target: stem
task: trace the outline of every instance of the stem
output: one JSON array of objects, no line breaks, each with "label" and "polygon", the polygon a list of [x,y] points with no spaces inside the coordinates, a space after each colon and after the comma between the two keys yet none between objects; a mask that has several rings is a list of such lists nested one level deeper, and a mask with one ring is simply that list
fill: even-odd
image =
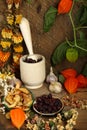
[{"label": "stem", "polygon": [[71,9],[69,13],[69,16],[72,24],[74,36],[75,47],[76,45],[77,40],[76,37],[76,31],[74,23],[72,17],[72,9],[74,4],[74,0],[73,3],[73,4]]},{"label": "stem", "polygon": [[76,43],[76,47],[82,50],[87,52],[87,50],[84,48],[80,46],[79,47]]},{"label": "stem", "polygon": [[74,47],[76,46],[74,45],[72,45],[67,38],[66,36],[66,42],[67,42],[69,46]]},{"label": "stem", "polygon": [[76,30],[82,29],[86,29],[87,27],[87,26],[82,26],[84,27],[77,27]]},{"label": "stem", "polygon": [[[76,47],[82,50],[87,52],[87,50],[84,48],[77,45],[77,40],[76,33],[76,29],[87,28],[87,26],[75,28],[74,22],[72,16],[72,11],[74,3],[74,2],[73,0],[73,4],[71,9],[69,13],[69,15],[73,29],[74,37],[74,43],[75,47]],[[68,43],[69,45],[69,42]]]}]

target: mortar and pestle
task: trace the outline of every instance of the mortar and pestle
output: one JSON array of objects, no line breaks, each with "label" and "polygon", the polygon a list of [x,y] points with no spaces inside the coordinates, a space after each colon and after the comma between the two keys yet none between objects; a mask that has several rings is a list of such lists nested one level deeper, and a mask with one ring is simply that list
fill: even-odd
[{"label": "mortar and pestle", "polygon": [[[20,75],[21,79],[25,85],[25,87],[32,89],[36,89],[42,87],[44,81],[46,76],[45,60],[45,57],[42,55],[38,54],[34,54],[32,45],[32,41],[30,28],[29,21],[25,18],[23,17],[20,24],[19,23],[20,29],[22,34],[29,54],[25,55],[20,58]],[[29,62],[31,61],[36,61],[34,62]]]}]

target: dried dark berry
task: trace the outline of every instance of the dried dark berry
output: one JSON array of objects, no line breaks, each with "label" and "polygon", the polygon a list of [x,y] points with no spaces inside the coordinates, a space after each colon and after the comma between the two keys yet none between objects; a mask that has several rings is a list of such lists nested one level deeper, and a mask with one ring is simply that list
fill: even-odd
[{"label": "dried dark berry", "polygon": [[27,58],[24,59],[24,62],[31,63],[36,63],[36,60],[34,60],[30,58],[25,57]]},{"label": "dried dark berry", "polygon": [[47,94],[49,95],[43,95],[39,97],[36,98],[36,104],[34,104],[34,106],[39,112],[46,113],[53,113],[58,111],[62,106],[62,104],[60,100],[56,98],[54,98],[53,99],[52,94]]},{"label": "dried dark berry", "polygon": [[29,63],[36,63],[41,61],[43,59],[41,58],[40,58],[36,60],[35,60],[31,58],[26,57],[24,60],[24,62]]}]

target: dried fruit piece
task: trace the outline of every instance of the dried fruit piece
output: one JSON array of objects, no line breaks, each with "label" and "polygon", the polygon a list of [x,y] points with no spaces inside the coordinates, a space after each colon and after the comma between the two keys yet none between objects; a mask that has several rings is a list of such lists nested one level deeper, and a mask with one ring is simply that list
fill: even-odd
[{"label": "dried fruit piece", "polygon": [[31,106],[33,102],[33,100],[32,95],[30,91],[23,87],[18,87],[17,89],[17,87],[13,89],[9,92],[7,94],[5,97],[4,102],[5,106],[9,111],[10,107],[11,109],[14,108],[20,108],[24,110],[25,111],[29,110],[29,109]]},{"label": "dried fruit piece", "polygon": [[36,111],[46,114],[51,113],[51,114],[56,112],[59,111],[62,106],[62,101],[61,103],[60,99],[53,97],[52,98],[52,94],[45,95],[45,94],[41,96],[36,98],[36,102],[34,103],[34,107],[36,110]]}]

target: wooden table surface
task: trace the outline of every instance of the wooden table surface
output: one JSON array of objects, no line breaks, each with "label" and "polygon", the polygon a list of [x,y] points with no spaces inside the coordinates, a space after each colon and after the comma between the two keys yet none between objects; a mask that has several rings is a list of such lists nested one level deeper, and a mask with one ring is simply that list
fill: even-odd
[{"label": "wooden table surface", "polygon": [[[75,127],[75,130],[87,130],[87,109],[85,110],[83,110],[77,109],[79,114],[78,116],[77,123]],[[12,126],[11,121],[6,119],[4,115],[0,114],[0,130],[18,130]],[[35,97],[40,96],[44,94],[49,94],[49,90],[47,85],[45,83],[41,88],[35,89],[30,89],[34,96]],[[74,94],[71,96],[75,96],[79,99],[77,100],[82,99],[87,99],[87,89],[85,88],[83,89],[81,89],[77,91],[78,92]],[[57,94],[55,95],[60,98],[61,98],[67,94],[64,89],[62,92],[63,93]],[[21,130],[26,130],[23,128],[21,128]]]}]

